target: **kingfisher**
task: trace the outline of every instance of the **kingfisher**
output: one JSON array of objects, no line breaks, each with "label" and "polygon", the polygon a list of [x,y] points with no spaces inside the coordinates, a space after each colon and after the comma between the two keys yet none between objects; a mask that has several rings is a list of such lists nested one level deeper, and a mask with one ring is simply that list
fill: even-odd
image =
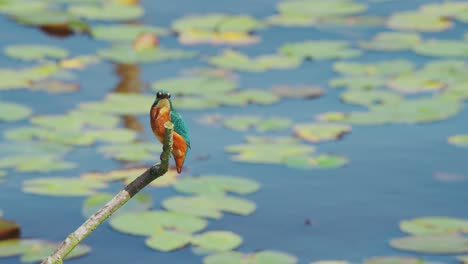
[{"label": "kingfisher", "polygon": [[176,165],[177,172],[180,174],[183,166],[186,155],[190,146],[190,141],[187,127],[182,117],[173,107],[170,93],[163,90],[161,90],[156,93],[156,97],[150,111],[150,122],[153,133],[162,144],[163,144],[165,132],[164,124],[169,121],[173,123],[174,127],[173,138],[173,147],[172,152]]}]

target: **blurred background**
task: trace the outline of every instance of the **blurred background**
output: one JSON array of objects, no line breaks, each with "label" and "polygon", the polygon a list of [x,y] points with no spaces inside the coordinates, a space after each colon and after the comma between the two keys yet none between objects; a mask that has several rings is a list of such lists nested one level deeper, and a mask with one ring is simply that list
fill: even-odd
[{"label": "blurred background", "polygon": [[181,175],[174,168],[151,184],[90,235],[70,256],[69,263],[140,263],[279,264],[325,262],[332,264],[361,263],[468,263],[468,192],[468,113],[465,107],[468,96],[468,1],[397,0],[260,0],[256,1],[62,0],[0,0],[0,262],[5,264],[40,262],[69,234],[127,184],[158,160],[162,147],[149,128],[149,111],[159,89],[170,91],[173,105],[187,123],[191,144]]}]

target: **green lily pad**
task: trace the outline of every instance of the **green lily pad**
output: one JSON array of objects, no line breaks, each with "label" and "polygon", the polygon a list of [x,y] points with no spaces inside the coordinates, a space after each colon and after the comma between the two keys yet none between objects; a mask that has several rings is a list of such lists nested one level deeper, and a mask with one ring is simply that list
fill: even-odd
[{"label": "green lily pad", "polygon": [[388,87],[399,92],[404,93],[415,93],[422,92],[435,91],[443,88],[445,84],[440,81],[436,80],[430,75],[420,74],[406,73],[398,76],[394,78],[388,83]]},{"label": "green lily pad", "polygon": [[451,254],[464,253],[468,252],[468,238],[458,235],[422,235],[420,236],[411,236],[393,239],[390,241],[390,245],[395,248],[402,250],[410,251],[419,253],[442,254]]},{"label": "green lily pad", "polygon": [[[48,256],[57,248],[58,244],[40,240],[30,239],[12,239],[10,240],[0,241],[0,257],[11,257],[21,255],[21,262],[26,263],[34,262],[38,262],[44,259]],[[64,259],[69,259],[74,258],[85,255],[91,251],[91,247],[81,244],[80,244]]]},{"label": "green lily pad", "polygon": [[418,45],[413,48],[414,52],[422,55],[438,57],[450,57],[457,58],[464,57],[464,58],[468,57],[468,43],[464,41],[452,40],[439,40],[433,39],[424,41]]},{"label": "green lily pad", "polygon": [[459,135],[455,135],[451,136],[448,138],[448,142],[453,145],[455,145],[461,147],[468,147],[468,134],[461,134]]},{"label": "green lily pad", "polygon": [[132,94],[112,93],[107,95],[104,101],[97,102],[93,102],[81,103],[79,107],[80,111],[104,114],[133,115],[148,114],[148,108],[154,101],[154,97],[146,95],[140,94]]},{"label": "green lily pad", "polygon": [[272,104],[279,101],[280,99],[278,96],[268,91],[260,89],[247,89],[249,90],[244,90],[228,94],[219,98],[219,99],[223,105],[246,105],[250,103],[254,103],[263,105],[267,105]]},{"label": "green lily pad", "polygon": [[203,43],[218,44],[241,45],[246,45],[256,43],[260,41],[260,37],[244,32],[222,32],[212,31],[192,30],[180,32],[178,36],[179,41],[184,44],[199,44]]},{"label": "green lily pad", "polygon": [[329,123],[301,123],[303,124],[298,124],[294,126],[294,132],[296,136],[307,141],[312,142],[318,142],[330,140],[335,140],[341,138],[345,134],[350,132],[352,128],[348,125]]},{"label": "green lily pad", "polygon": [[71,14],[80,17],[92,20],[117,21],[127,21],[136,19],[140,17],[144,14],[144,10],[141,6],[135,5],[124,5],[118,4],[111,3],[100,6],[98,5],[75,5],[70,7],[68,11]]},{"label": "green lily pad", "polygon": [[423,217],[410,220],[405,220],[400,222],[400,229],[403,231],[413,235],[431,235],[464,233],[468,233],[468,220],[446,217]]},{"label": "green lily pad", "polygon": [[8,157],[0,158],[0,168],[5,168],[14,167],[17,171],[22,172],[49,172],[70,169],[77,166],[73,163],[60,160],[58,156],[52,155],[29,155],[25,154],[23,155],[17,155]]},{"label": "green lily pad", "polygon": [[169,33],[166,29],[162,28],[145,25],[127,25],[107,25],[95,26],[91,28],[91,34],[94,39],[102,40],[116,42],[131,42],[135,40],[140,34],[145,33],[152,33],[161,36],[167,35]]},{"label": "green lily pad", "polygon": [[6,1],[2,1],[2,3],[0,6],[0,12],[3,13],[10,15],[17,15],[22,13],[26,13],[44,10],[47,6],[47,3],[37,1],[33,2],[26,0],[21,0],[13,1],[10,0]]},{"label": "green lily pad", "polygon": [[[123,213],[130,213],[146,211],[151,207],[153,203],[150,195],[143,193],[139,193],[130,200],[117,211],[112,215],[114,216]],[[87,198],[83,204],[82,213],[84,217],[88,218],[96,212],[101,208],[114,197],[114,194],[108,193],[98,193],[94,195]]]},{"label": "green lily pad", "polygon": [[261,119],[259,116],[249,116],[245,115],[239,116],[241,115],[237,116],[232,116],[228,118],[224,121],[223,125],[228,128],[237,131],[246,131],[250,128],[256,125]]},{"label": "green lily pad", "polygon": [[360,56],[361,52],[359,50],[350,48],[350,43],[343,41],[320,40],[315,41],[308,41],[293,43],[286,43],[280,47],[280,52],[288,56],[304,59],[324,60],[331,59],[342,59],[351,58],[355,57]]},{"label": "green lily pad", "polygon": [[348,103],[366,106],[371,106],[381,104],[386,104],[384,105],[393,104],[397,104],[404,100],[402,96],[396,93],[390,91],[376,90],[348,90],[350,91],[343,92],[340,97],[342,100]]},{"label": "green lily pad", "polygon": [[279,54],[263,55],[251,58],[239,52],[232,50],[224,50],[221,54],[209,58],[208,62],[218,67],[241,71],[258,72],[262,72],[267,70],[278,69],[288,69],[297,67],[302,61],[298,58],[292,57]]},{"label": "green lily pad", "polygon": [[364,12],[367,8],[366,4],[354,2],[351,0],[323,1],[316,1],[312,2],[305,0],[295,0],[293,1],[284,1],[279,3],[277,7],[278,11],[282,14],[292,15],[302,17],[306,17],[314,19],[321,19],[329,17],[339,17],[353,15],[358,14]]},{"label": "green lily pad", "polygon": [[207,31],[228,32],[249,32],[263,27],[263,24],[261,22],[250,16],[244,15],[231,15],[216,13],[202,16],[189,16],[176,20],[172,25],[172,29],[178,32],[181,32],[193,30],[203,30]]},{"label": "green lily pad", "polygon": [[228,92],[236,89],[237,85],[233,80],[223,77],[203,76],[197,77],[173,78],[159,80],[155,82],[152,86],[153,90],[157,91],[163,89],[168,90],[171,94],[190,95],[195,95],[216,94]]},{"label": "green lily pad", "polygon": [[288,157],[297,156],[305,156],[314,152],[315,148],[309,145],[301,144],[296,139],[288,137],[265,138],[259,137],[251,137],[247,137],[247,143],[243,144],[227,146],[225,150],[230,153],[238,154],[232,157],[232,160],[252,163],[275,164],[280,164],[285,162]]},{"label": "green lily pad", "polygon": [[31,115],[32,112],[31,109],[23,105],[18,104],[4,101],[0,101],[0,121],[8,121],[6,122],[17,121],[23,119]]},{"label": "green lily pad", "polygon": [[145,240],[145,244],[149,247],[156,250],[167,252],[182,248],[191,242],[192,236],[186,233],[168,230],[160,230],[153,233],[152,236]]},{"label": "green lily pad", "polygon": [[51,77],[59,71],[59,66],[54,63],[45,63],[40,65],[29,68],[26,68],[18,70],[4,69],[0,69],[0,78],[3,80],[0,84],[0,90],[18,89],[23,88],[28,88],[31,83],[41,81],[47,79]]},{"label": "green lily pad", "polygon": [[271,118],[264,119],[257,124],[256,129],[260,132],[277,131],[286,129],[291,127],[293,123],[291,119],[283,117],[269,117]]},{"label": "green lily pad", "polygon": [[383,86],[387,83],[387,78],[380,76],[359,76],[349,76],[338,78],[331,79],[328,84],[332,87],[346,87],[352,89],[358,89],[365,90],[372,89]]},{"label": "green lily pad", "polygon": [[270,250],[264,250],[245,254],[239,252],[229,251],[216,253],[208,256],[203,259],[203,264],[293,264],[297,263],[297,258],[293,256],[283,252]]},{"label": "green lily pad", "polygon": [[137,143],[120,144],[106,145],[98,148],[98,151],[106,156],[119,160],[128,161],[154,161],[159,160],[159,155],[162,150],[162,145],[158,143],[139,142]]},{"label": "green lily pad", "polygon": [[212,196],[200,195],[202,196],[194,196],[190,197],[180,196],[173,196],[163,201],[162,206],[168,210],[180,213],[202,217],[206,217],[210,218],[219,219],[222,217],[221,211],[242,215],[247,215],[253,212],[256,207],[254,203],[248,200],[240,198],[216,195]]},{"label": "green lily pad", "polygon": [[13,239],[18,238],[20,235],[20,227],[16,222],[7,220],[6,219],[2,219],[0,214],[0,240]]},{"label": "green lily pad", "polygon": [[13,58],[29,61],[30,60],[38,60],[46,58],[58,59],[62,59],[68,57],[68,51],[62,48],[54,46],[44,45],[11,45],[13,46],[8,46],[4,49],[5,54]]},{"label": "green lily pad", "polygon": [[349,163],[349,160],[345,157],[337,155],[325,154],[310,156],[295,156],[287,157],[285,164],[290,167],[295,168],[303,168],[307,169],[312,168],[326,169],[342,167]]},{"label": "green lily pad", "polygon": [[343,260],[318,260],[320,261],[316,261],[309,263],[312,264],[351,264],[350,262]]},{"label": "green lily pad", "polygon": [[423,68],[418,73],[422,75],[427,76],[435,80],[438,80],[447,84],[456,85],[463,85],[462,83],[468,81],[468,76],[465,74],[468,68],[464,61],[460,60],[434,60],[425,64]]},{"label": "green lily pad", "polygon": [[87,196],[95,193],[97,189],[102,189],[108,185],[104,183],[99,181],[89,179],[56,177],[49,178],[38,178],[27,180],[23,182],[22,190],[27,193],[35,194],[39,195],[58,196]]},{"label": "green lily pad", "polygon": [[228,231],[207,231],[207,232],[194,236],[191,241],[192,244],[199,247],[203,249],[215,251],[228,251],[236,248],[240,246],[242,242],[242,238],[238,235],[232,232]]},{"label": "green lily pad", "polygon": [[333,67],[334,71],[338,72],[345,75],[375,75],[384,77],[389,76],[396,76],[394,75],[410,72],[414,70],[414,65],[410,61],[404,60],[388,60],[388,61],[373,63],[344,62],[338,62],[334,63]]},{"label": "green lily pad", "polygon": [[421,11],[427,14],[438,16],[449,17],[455,17],[459,14],[468,11],[468,4],[464,2],[460,1],[461,2],[452,2],[434,3],[426,4],[422,6],[421,7]]},{"label": "green lily pad", "polygon": [[215,175],[205,175],[205,176],[186,178],[179,180],[174,186],[175,189],[180,192],[192,194],[207,195],[223,195],[229,192],[240,194],[249,194],[257,191],[261,187],[258,183],[252,180],[243,178],[229,176]]},{"label": "green lily pad", "polygon": [[421,259],[416,257],[406,256],[380,256],[376,257],[373,257],[365,260],[363,264],[420,264],[425,262]]},{"label": "green lily pad", "polygon": [[144,236],[148,236],[157,235],[162,230],[170,231],[171,230],[182,232],[189,234],[202,230],[207,226],[207,221],[201,218],[195,216],[165,211],[156,211],[145,211],[133,213],[123,213],[115,216],[110,219],[110,223],[111,227],[120,232],[133,235]]},{"label": "green lily pad", "polygon": [[109,60],[113,62],[125,64],[130,64],[145,63],[166,61],[167,60],[186,59],[195,57],[198,53],[194,52],[177,49],[166,49],[161,47],[149,48],[143,49],[138,51],[133,49],[132,45],[115,45],[110,48],[98,51],[98,55],[105,59]]},{"label": "green lily pad", "polygon": [[419,11],[405,11],[392,14],[387,22],[387,24],[390,28],[400,30],[409,30],[427,32],[437,32],[445,30],[452,27],[452,22],[448,19],[444,17],[440,16],[433,15],[429,15]]},{"label": "green lily pad", "polygon": [[360,47],[365,49],[383,51],[397,51],[410,50],[415,47],[421,43],[421,38],[418,33],[395,32],[381,32],[376,35],[370,41],[366,41],[360,42]]},{"label": "green lily pad", "polygon": [[274,94],[280,97],[293,98],[303,98],[310,99],[319,97],[323,95],[324,94],[324,90],[322,88],[313,86],[298,86],[294,87],[288,86],[276,86],[271,89],[273,93]]}]

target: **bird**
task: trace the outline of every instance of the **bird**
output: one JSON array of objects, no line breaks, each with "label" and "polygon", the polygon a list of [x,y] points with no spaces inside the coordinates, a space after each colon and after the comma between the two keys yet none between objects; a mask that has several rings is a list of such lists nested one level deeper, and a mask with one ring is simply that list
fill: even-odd
[{"label": "bird", "polygon": [[151,128],[156,138],[163,144],[165,132],[164,124],[169,121],[173,123],[174,127],[173,138],[173,147],[172,152],[176,165],[177,172],[180,174],[188,151],[190,148],[190,140],[187,126],[181,115],[173,107],[170,93],[164,90],[157,91],[155,100],[150,109],[150,120]]}]

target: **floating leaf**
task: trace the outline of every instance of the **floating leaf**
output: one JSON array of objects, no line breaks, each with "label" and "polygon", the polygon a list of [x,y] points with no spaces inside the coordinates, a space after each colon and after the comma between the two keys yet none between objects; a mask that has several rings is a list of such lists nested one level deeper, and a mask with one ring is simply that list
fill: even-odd
[{"label": "floating leaf", "polygon": [[259,132],[275,131],[282,130],[289,128],[290,128],[293,122],[291,119],[282,117],[272,117],[265,119],[258,123],[256,127]]},{"label": "floating leaf", "polygon": [[301,17],[309,17],[315,19],[321,19],[329,17],[338,17],[357,14],[364,12],[368,8],[365,4],[353,2],[352,0],[321,1],[316,1],[312,2],[305,0],[296,0],[292,1],[283,1],[278,4],[278,11],[282,14],[288,14]]},{"label": "floating leaf", "polygon": [[330,87],[346,87],[352,89],[360,89],[364,90],[373,89],[379,87],[384,86],[387,82],[386,78],[381,76],[347,76],[347,77],[331,79],[329,83]]},{"label": "floating leaf", "polygon": [[373,257],[365,260],[363,264],[420,264],[425,262],[421,259],[416,257],[404,256],[381,256],[377,257]]},{"label": "floating leaf", "polygon": [[410,61],[404,60],[388,60],[388,61],[373,63],[344,62],[338,62],[334,63],[333,67],[334,71],[347,75],[375,75],[384,77],[389,76],[393,76],[404,73],[411,72],[414,70],[414,65]]},{"label": "floating leaf", "polygon": [[225,211],[230,213],[242,215],[247,215],[253,212],[256,208],[255,204],[248,200],[240,198],[225,196],[221,196],[217,195],[213,196],[207,196],[204,195],[200,196],[187,197],[181,196],[173,196],[163,201],[163,206],[168,210],[180,213],[203,217],[207,217],[216,219],[220,219],[222,215],[221,211]]},{"label": "floating leaf", "polygon": [[[132,213],[145,211],[152,207],[152,200],[150,195],[144,193],[140,193],[136,195],[129,201],[113,214],[113,216],[123,213]],[[109,193],[98,193],[94,195],[87,198],[83,204],[82,213],[84,217],[88,218],[96,212],[101,208],[115,196]]]},{"label": "floating leaf", "polygon": [[136,19],[140,17],[144,14],[144,9],[137,5],[124,5],[111,3],[100,6],[96,5],[75,5],[70,7],[68,11],[72,14],[81,17],[88,19],[94,20],[115,21],[127,21]]},{"label": "floating leaf", "polygon": [[132,46],[128,45],[115,45],[111,48],[107,49],[98,51],[98,53],[102,58],[118,63],[128,64],[145,63],[165,61],[167,60],[184,59],[192,58],[196,56],[196,53],[188,51],[176,49],[167,49],[159,47],[155,48],[149,48],[138,51],[134,50]]},{"label": "floating leaf", "polygon": [[29,61],[27,60],[38,60],[46,58],[59,59],[64,58],[68,56],[68,52],[64,49],[59,47],[46,45],[14,45],[5,47],[5,54],[13,58]]},{"label": "floating leaf", "polygon": [[303,124],[298,124],[294,126],[294,131],[297,136],[307,141],[312,142],[318,142],[330,140],[335,140],[341,138],[345,133],[349,133],[351,130],[351,126],[342,124],[318,123],[301,123]]},{"label": "floating leaf", "polygon": [[233,116],[226,119],[223,124],[226,127],[233,130],[240,131],[246,131],[250,128],[256,125],[261,119],[260,117],[256,116],[248,116],[245,115],[241,116]]},{"label": "floating leaf", "polygon": [[204,233],[197,235],[192,238],[191,243],[203,249],[217,251],[228,251],[236,248],[242,244],[242,238],[238,235],[232,232],[228,231],[209,231]]},{"label": "floating leaf", "polygon": [[85,196],[93,194],[97,189],[103,188],[107,186],[105,183],[94,180],[89,179],[75,178],[70,178],[52,177],[50,178],[38,178],[27,180],[23,182],[22,190],[27,193],[35,194],[39,195],[60,196]]},{"label": "floating leaf", "polygon": [[107,156],[118,160],[129,161],[152,161],[159,156],[160,152],[162,151],[161,144],[157,143],[139,142],[141,143],[116,144],[103,146],[98,148],[98,152],[102,153]]},{"label": "floating leaf", "polygon": [[233,15],[221,14],[218,13],[201,16],[189,16],[176,20],[172,25],[172,29],[178,32],[183,32],[195,30],[200,31],[230,32],[249,32],[263,27],[263,24],[261,22],[250,16],[244,15]]},{"label": "floating leaf", "polygon": [[155,34],[159,36],[163,36],[168,34],[167,30],[162,28],[145,25],[107,25],[95,26],[91,28],[91,34],[95,39],[116,42],[130,42],[135,40],[140,34],[145,33],[151,33]]},{"label": "floating leaf", "polygon": [[324,90],[322,88],[313,86],[300,86],[296,87],[286,86],[276,86],[272,88],[273,95],[274,94],[278,95],[276,96],[291,98],[307,98],[307,99],[320,97],[324,94]]},{"label": "floating leaf", "polygon": [[452,57],[457,58],[464,57],[464,58],[468,57],[468,44],[466,41],[448,40],[439,40],[433,39],[431,40],[427,40],[414,47],[413,50],[417,53],[422,55],[440,57]]},{"label": "floating leaf", "polygon": [[453,145],[455,145],[461,147],[468,147],[468,134],[461,134],[459,135],[455,135],[451,136],[448,138],[448,142]]},{"label": "floating leaf", "polygon": [[188,233],[191,233],[199,231],[203,229],[207,226],[207,221],[201,218],[189,215],[165,211],[142,211],[144,212],[130,213],[123,213],[111,218],[110,223],[111,227],[121,232],[134,235],[147,236],[151,236],[156,234],[162,229],[167,231],[172,230]]},{"label": "floating leaf", "polygon": [[319,168],[323,169],[336,168],[342,167],[348,163],[349,163],[349,160],[343,156],[326,154],[322,154],[315,156],[295,156],[287,157],[285,164],[290,167],[297,168]]},{"label": "floating leaf", "polygon": [[348,42],[344,41],[320,40],[315,41],[308,41],[293,43],[287,43],[280,47],[280,52],[289,56],[304,59],[324,60],[329,59],[343,59],[355,57],[359,56],[361,52],[359,50],[350,48],[350,44]]},{"label": "floating leaf", "polygon": [[129,115],[133,115],[148,114],[148,107],[154,102],[154,98],[150,96],[139,94],[132,94],[112,93],[107,95],[104,101],[100,102],[96,102],[80,103],[80,111],[96,113],[107,114]]},{"label": "floating leaf", "polygon": [[393,29],[406,30],[412,30],[426,32],[437,32],[445,30],[452,27],[452,22],[448,19],[441,16],[429,15],[422,12],[414,11],[404,11],[406,12],[393,13],[387,22],[388,26]]},{"label": "floating leaf", "polygon": [[205,175],[205,176],[186,178],[180,180],[173,186],[177,191],[186,193],[204,195],[222,195],[227,192],[231,192],[239,194],[247,194],[252,193],[258,190],[260,186],[257,182],[248,179],[229,176],[215,175]]},{"label": "floating leaf", "polygon": [[251,34],[243,32],[219,32],[196,30],[187,30],[179,33],[179,41],[184,44],[197,44],[204,43],[221,44],[240,45],[244,45],[256,43],[260,41],[260,38]]},{"label": "floating leaf", "polygon": [[430,235],[462,233],[468,233],[468,220],[446,217],[423,217],[410,220],[405,220],[400,222],[400,229],[403,231],[413,235]]},{"label": "floating leaf", "polygon": [[[21,255],[21,262],[38,262],[44,259],[48,256],[57,248],[58,244],[45,241],[30,239],[13,239],[11,240],[0,241],[0,257],[11,257]],[[65,259],[75,258],[86,254],[91,251],[90,247],[82,244],[80,244],[72,251],[70,253]]]},{"label": "floating leaf", "polygon": [[183,247],[190,243],[192,237],[190,234],[174,231],[160,230],[155,232],[144,243],[149,247],[153,249],[165,252],[172,251]]},{"label": "floating leaf", "polygon": [[366,49],[384,51],[395,51],[410,50],[415,47],[421,43],[421,39],[418,33],[414,33],[398,32],[381,32],[375,35],[373,39],[369,41],[360,42],[360,47]]},{"label": "floating leaf", "polygon": [[25,118],[31,115],[32,111],[28,107],[18,104],[4,101],[0,101],[0,121],[6,121],[8,122],[20,120]]},{"label": "floating leaf", "polygon": [[230,251],[217,253],[208,256],[203,259],[203,264],[255,264],[293,264],[297,263],[297,258],[291,255],[287,254],[283,252],[270,250],[264,250],[253,253],[243,254],[239,252]]},{"label": "floating leaf", "polygon": [[444,87],[444,83],[437,80],[433,79],[433,77],[429,75],[419,74],[405,73],[407,74],[402,74],[396,77],[389,82],[388,87],[394,90],[398,91],[402,93],[412,93],[432,91],[438,90]]},{"label": "floating leaf", "polygon": [[468,252],[468,238],[462,236],[456,235],[423,235],[419,236],[411,236],[393,239],[390,241],[390,245],[395,248],[419,253],[442,254],[449,254],[464,253]]},{"label": "floating leaf", "polygon": [[157,91],[163,89],[168,90],[171,94],[192,95],[203,95],[212,93],[217,94],[223,93],[234,90],[238,86],[233,80],[226,78],[222,77],[202,76],[197,77],[173,78],[159,80],[152,84],[153,90]]},{"label": "floating leaf", "polygon": [[374,90],[357,90],[353,89],[345,92],[341,94],[340,98],[344,101],[351,104],[355,104],[367,106],[382,104],[388,105],[400,103],[404,98],[400,95],[390,91]]}]

